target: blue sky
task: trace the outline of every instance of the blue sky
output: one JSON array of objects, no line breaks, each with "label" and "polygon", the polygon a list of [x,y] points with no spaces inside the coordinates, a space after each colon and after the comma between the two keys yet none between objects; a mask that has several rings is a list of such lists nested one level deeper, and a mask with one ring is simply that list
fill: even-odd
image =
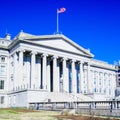
[{"label": "blue sky", "polygon": [[0,0],[0,37],[4,37],[4,36],[6,32],[11,34],[12,38],[16,35],[22,30],[25,32],[32,34],[38,35],[53,34],[56,32],[56,12],[57,8],[65,7],[66,8],[66,12],[59,14],[59,28],[60,32],[71,39],[78,44],[87,49],[89,48],[91,51],[95,56],[94,58],[100,60],[105,61],[112,64],[116,61],[120,60],[120,5],[120,0]]}]

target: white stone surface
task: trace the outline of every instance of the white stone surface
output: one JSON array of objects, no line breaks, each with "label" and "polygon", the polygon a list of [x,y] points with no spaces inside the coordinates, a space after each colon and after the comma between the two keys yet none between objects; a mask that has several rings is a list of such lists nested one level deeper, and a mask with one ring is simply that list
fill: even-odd
[{"label": "white stone surface", "polygon": [[[115,98],[116,78],[116,71],[115,66],[102,61],[96,60],[93,58],[94,56],[90,51],[85,49],[68,38],[63,35],[51,35],[37,36],[22,32],[20,32],[13,40],[0,39],[0,68],[2,69],[1,65],[5,67],[0,76],[0,80],[4,80],[4,89],[0,89],[0,97],[5,96],[4,103],[0,103],[0,107],[28,107],[29,102],[41,102],[48,101],[49,98],[52,101],[58,102],[63,101],[82,101],[105,100],[109,100]],[[4,56],[6,61],[4,62],[1,61],[2,56]],[[77,71],[76,63],[79,66]],[[1,44],[3,40],[5,44]],[[78,85],[77,80],[80,80]]]}]

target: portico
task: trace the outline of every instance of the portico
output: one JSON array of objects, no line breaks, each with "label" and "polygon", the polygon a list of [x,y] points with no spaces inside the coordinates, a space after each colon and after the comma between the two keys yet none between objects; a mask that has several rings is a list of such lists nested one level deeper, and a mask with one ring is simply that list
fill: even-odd
[{"label": "portico", "polygon": [[14,82],[14,86],[15,85],[17,86],[13,89],[30,89],[43,89],[50,92],[60,92],[77,93],[81,93],[81,89],[82,79],[83,79],[81,74],[83,74],[84,66],[86,62],[81,61],[76,59],[68,58],[63,57],[65,56],[58,56],[50,54],[42,53],[37,52],[39,51],[19,50],[21,51],[17,51],[11,56],[13,56],[14,64],[18,64],[20,66],[19,69],[15,67],[14,70],[17,71],[16,69],[18,69],[19,72],[18,73],[14,72],[14,76],[18,76],[17,77]]}]

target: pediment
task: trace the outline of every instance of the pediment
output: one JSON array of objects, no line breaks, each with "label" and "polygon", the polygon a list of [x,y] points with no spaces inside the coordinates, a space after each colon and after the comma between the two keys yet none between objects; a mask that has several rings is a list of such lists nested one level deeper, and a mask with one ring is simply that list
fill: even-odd
[{"label": "pediment", "polygon": [[65,51],[73,53],[82,55],[84,56],[93,57],[93,55],[89,52],[90,51],[83,48],[68,38],[63,35],[51,35],[49,36],[39,36],[33,37],[30,39],[29,37],[29,41],[31,41],[33,43],[46,46],[54,49],[58,49],[62,51]]},{"label": "pediment", "polygon": [[79,55],[86,56],[91,58],[95,56],[92,53],[91,54],[89,50],[85,49],[79,45],[77,44],[67,37],[61,34],[49,35],[34,35],[26,33],[22,31],[13,39],[13,45],[16,40],[18,41],[21,40],[28,42],[32,44],[33,43],[39,45],[43,45],[43,46],[48,48],[48,47],[52,49],[68,52],[70,53],[70,52],[74,54],[74,53]]}]

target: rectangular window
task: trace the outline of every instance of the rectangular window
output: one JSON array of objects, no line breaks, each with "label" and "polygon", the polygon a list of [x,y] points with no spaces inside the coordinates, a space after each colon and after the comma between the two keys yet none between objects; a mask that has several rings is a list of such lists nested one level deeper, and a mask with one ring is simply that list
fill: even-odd
[{"label": "rectangular window", "polygon": [[101,87],[99,90],[100,94],[102,91]]},{"label": "rectangular window", "polygon": [[0,99],[0,104],[4,104],[4,96],[1,96]]},{"label": "rectangular window", "polygon": [[2,41],[2,44],[4,44],[4,41]]},{"label": "rectangular window", "polygon": [[111,89],[109,89],[109,95],[111,95]]},{"label": "rectangular window", "polygon": [[0,89],[4,89],[4,80],[0,80]]},{"label": "rectangular window", "polygon": [[0,68],[0,75],[5,75],[6,73],[6,67],[3,65],[1,65]]},{"label": "rectangular window", "polygon": [[104,89],[104,93],[106,94],[106,89]]},{"label": "rectangular window", "polygon": [[120,74],[118,74],[118,77],[120,77]]},{"label": "rectangular window", "polygon": [[11,74],[11,81],[13,81],[13,74]]},{"label": "rectangular window", "polygon": [[96,79],[94,79],[94,85],[96,85]]},{"label": "rectangular window", "polygon": [[1,57],[1,62],[5,62],[5,57]]},{"label": "rectangular window", "polygon": [[120,81],[119,84],[120,86]]},{"label": "rectangular window", "polygon": [[97,91],[95,87],[94,89],[94,93],[98,92]]}]

